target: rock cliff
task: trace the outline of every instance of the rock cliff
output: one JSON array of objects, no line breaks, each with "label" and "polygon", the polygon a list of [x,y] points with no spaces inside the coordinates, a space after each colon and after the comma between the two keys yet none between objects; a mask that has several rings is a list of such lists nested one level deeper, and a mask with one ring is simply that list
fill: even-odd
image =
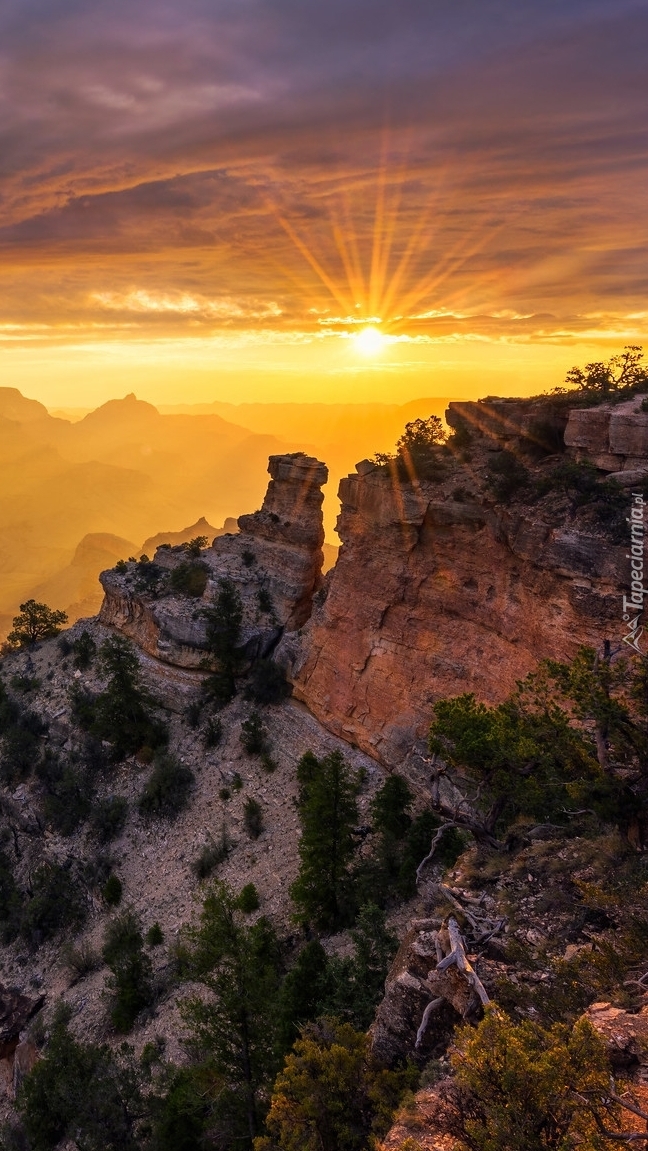
[{"label": "rock cliff", "polygon": [[155,554],[154,569],[145,569],[150,578],[148,584],[139,565],[133,564],[103,572],[100,578],[105,595],[99,619],[128,635],[148,655],[180,668],[199,668],[205,653],[205,622],[200,610],[209,604],[223,579],[231,581],[239,589],[244,607],[242,646],[248,658],[263,656],[271,650],[283,632],[299,628],[310,615],[313,596],[320,586],[323,560],[322,486],[328,475],[325,465],[301,452],[269,458],[271,480],[261,510],[238,518],[238,533],[221,535],[197,557],[207,576],[203,595],[196,598],[172,593],[163,580],[189,561],[184,547],[160,547]]},{"label": "rock cliff", "polygon": [[598,645],[603,637],[620,636],[620,594],[628,578],[625,546],[610,544],[591,523],[570,521],[557,514],[551,499],[530,506],[513,500],[497,505],[483,488],[489,450],[473,448],[469,463],[453,462],[445,483],[393,484],[385,470],[365,462],[340,485],[341,513],[337,525],[343,544],[334,573],[301,638],[287,637],[281,644],[281,657],[289,668],[295,692],[328,728],[389,764],[402,762],[413,742],[424,735],[435,699],[468,691],[489,702],[501,700],[543,657],[570,658],[581,643]]}]

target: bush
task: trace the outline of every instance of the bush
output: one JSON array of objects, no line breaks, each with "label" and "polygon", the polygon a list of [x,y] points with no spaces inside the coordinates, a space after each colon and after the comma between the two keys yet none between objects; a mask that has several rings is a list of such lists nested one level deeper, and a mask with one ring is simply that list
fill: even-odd
[{"label": "bush", "polygon": [[88,773],[81,771],[65,761],[59,760],[57,756],[47,750],[43,758],[37,765],[36,772],[45,792],[43,808],[47,823],[63,836],[69,836],[87,818],[91,809],[93,789]]},{"label": "bush", "polygon": [[204,744],[206,748],[214,748],[220,743],[223,735],[223,727],[222,720],[218,717],[210,717],[205,725],[204,736]]},{"label": "bush", "polygon": [[120,880],[115,874],[111,874],[107,880],[102,890],[102,896],[107,905],[112,906],[117,906],[121,900],[122,896],[122,884]]},{"label": "bush", "polygon": [[256,561],[255,553],[248,549],[245,549],[242,553],[242,559],[245,566],[249,567],[253,566]]},{"label": "bush", "polygon": [[260,755],[265,751],[269,750],[269,747],[266,727],[257,711],[252,711],[248,719],[242,722],[240,740],[245,750],[251,755]]},{"label": "bush", "polygon": [[190,794],[195,782],[193,772],[185,765],[180,763],[171,755],[165,753],[157,756],[153,771],[139,800],[138,809],[143,816],[150,817],[174,818],[188,803]]},{"label": "bush", "polygon": [[218,842],[209,839],[202,848],[198,856],[192,865],[192,870],[195,876],[201,881],[209,877],[215,870],[228,856],[231,849],[231,842],[224,826]]},{"label": "bush", "polygon": [[267,773],[273,773],[277,768],[277,763],[268,751],[264,751],[260,757],[261,764]]},{"label": "bush", "polygon": [[193,559],[199,559],[201,554],[202,549],[206,547],[208,543],[208,537],[204,535],[200,535],[181,545],[182,548],[186,555]]},{"label": "bush", "polygon": [[146,943],[149,948],[153,948],[161,945],[164,940],[164,934],[160,925],[157,921],[149,929],[146,934]]},{"label": "bush", "polygon": [[77,884],[66,867],[53,863],[43,863],[35,872],[32,878],[32,888],[31,897],[24,908],[21,920],[21,934],[34,946],[38,946],[61,930],[80,927],[87,915],[87,907]]},{"label": "bush", "polygon": [[242,656],[239,647],[243,617],[243,604],[237,588],[229,579],[220,579],[217,594],[212,604],[201,611],[206,623],[206,637],[208,653],[217,661],[217,669],[210,677],[205,686],[206,694],[221,705],[230,701],[236,693],[236,677],[240,669]]},{"label": "bush", "polygon": [[86,1151],[138,1151],[139,1143],[135,1136],[135,1128],[142,1111],[142,1103],[136,1078],[126,1052],[119,1053],[124,1062],[119,1064],[110,1049],[76,1041],[68,1031],[69,1012],[60,1005],[55,1014],[46,1051],[26,1077],[18,1092],[17,1107],[24,1126],[26,1141],[22,1146],[30,1151],[52,1151],[62,1145],[79,1147]]},{"label": "bush", "polygon": [[257,595],[257,599],[260,612],[267,614],[274,614],[274,605],[271,597],[266,588],[259,588]]},{"label": "bush", "polygon": [[201,597],[206,589],[210,569],[205,562],[184,562],[170,572],[169,587],[173,593],[196,598]]},{"label": "bush", "polygon": [[138,658],[131,644],[121,636],[114,636],[104,642],[99,653],[99,670],[109,678],[108,686],[94,701],[90,729],[97,738],[108,741],[112,745],[113,757],[118,761],[145,748],[156,750],[166,745],[168,741],[168,732],[165,725],[151,715],[152,701],[142,686]]},{"label": "bush", "polygon": [[256,839],[259,837],[263,829],[263,821],[262,808],[259,802],[252,797],[248,797],[245,802],[244,807],[244,821],[246,830],[251,838]]},{"label": "bush", "polygon": [[280,702],[291,694],[292,688],[286,679],[283,669],[271,659],[262,659],[253,665],[244,695],[246,699],[251,700],[260,705],[272,704]]},{"label": "bush", "polygon": [[74,653],[73,663],[75,667],[80,670],[85,670],[90,667],[95,656],[97,650],[95,641],[86,629],[81,634],[72,644],[72,650]]},{"label": "bush", "polygon": [[378,1142],[388,1132],[394,1112],[405,1092],[415,1087],[419,1074],[412,1066],[396,1071],[382,1070],[369,1059],[367,1036],[336,1020],[326,1018],[305,1026],[275,1083],[267,1123],[269,1137],[255,1141],[255,1151],[359,1151]]},{"label": "bush", "polygon": [[13,870],[9,856],[5,850],[0,847],[0,942],[7,944],[13,940],[19,932],[23,905],[23,896],[15,881]]},{"label": "bush", "polygon": [[248,883],[242,889],[237,900],[237,905],[240,910],[247,914],[251,913],[258,909],[260,905],[259,897],[256,887],[253,883]]},{"label": "bush", "polygon": [[40,733],[30,725],[26,723],[24,714],[18,722],[7,731],[2,741],[0,764],[0,780],[7,785],[12,785],[29,777],[40,756],[41,747],[40,740]]},{"label": "bush", "polygon": [[94,834],[101,844],[106,844],[120,835],[124,828],[126,821],[128,809],[127,800],[122,796],[111,796],[99,801],[95,806],[91,818],[91,827]]},{"label": "bush", "polygon": [[620,1140],[620,1109],[611,1104],[609,1071],[604,1042],[587,1020],[579,1020],[571,1030],[558,1024],[547,1030],[533,1022],[513,1023],[492,1006],[477,1028],[462,1028],[457,1035],[457,1050],[452,1059],[462,1097],[459,1108],[462,1124],[461,1138],[473,1150],[504,1147],[509,1151],[544,1151],[548,1148],[604,1147],[607,1141],[599,1140],[597,1119]]},{"label": "bush", "polygon": [[76,979],[81,979],[99,967],[100,957],[87,940],[83,942],[77,947],[67,945],[61,949],[61,956],[66,966]]},{"label": "bush", "polygon": [[511,452],[503,451],[494,455],[488,466],[486,483],[496,500],[501,501],[506,500],[517,494],[520,490],[528,487],[530,480],[529,473],[522,463]]},{"label": "bush", "polygon": [[110,923],[106,932],[102,956],[112,973],[112,979],[109,984],[113,997],[110,1015],[114,1028],[120,1032],[130,1031],[139,1012],[152,1001],[151,971],[151,963],[143,948],[143,940],[138,921],[132,912],[125,912]]}]

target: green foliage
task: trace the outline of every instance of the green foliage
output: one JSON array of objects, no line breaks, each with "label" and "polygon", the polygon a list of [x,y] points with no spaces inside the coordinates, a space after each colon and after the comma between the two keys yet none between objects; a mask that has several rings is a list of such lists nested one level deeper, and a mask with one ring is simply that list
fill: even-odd
[{"label": "green foliage", "polygon": [[519,491],[528,487],[530,480],[529,472],[513,453],[505,451],[494,454],[488,465],[486,483],[496,500],[505,501],[516,495]]},{"label": "green foliage", "polygon": [[561,1151],[597,1151],[610,1146],[610,1142],[599,1133],[595,1116],[609,1129],[619,1134],[619,1110],[610,1099],[609,1070],[603,1041],[586,1019],[578,1021],[571,1030],[557,1024],[548,1030],[533,1022],[513,1023],[493,1007],[477,1028],[463,1027],[456,1037],[457,1052],[452,1059],[463,1098],[461,1108],[463,1119],[462,1141],[473,1151],[544,1151],[551,1148]]},{"label": "green foliage", "polygon": [[415,482],[422,480],[440,482],[445,476],[445,471],[440,453],[440,449],[447,437],[441,420],[436,414],[424,419],[420,418],[406,424],[404,433],[397,442],[395,455],[378,453],[375,458],[376,462],[391,471],[402,482]]},{"label": "green foliage", "polygon": [[169,579],[170,590],[176,594],[197,598],[202,596],[206,588],[210,569],[206,562],[183,562],[171,571]]},{"label": "green foliage", "polygon": [[245,549],[242,553],[242,559],[245,566],[249,567],[253,566],[256,561],[255,553],[248,549]]},{"label": "green foliage", "polygon": [[153,948],[161,945],[164,941],[164,934],[160,924],[156,921],[148,930],[145,937],[146,943],[149,948]]},{"label": "green foliage", "polygon": [[492,826],[505,829],[520,813],[541,820],[564,820],[564,809],[570,798],[582,800],[606,784],[595,758],[593,747],[587,733],[572,726],[568,716],[550,697],[536,694],[534,689],[540,686],[532,675],[517,693],[503,704],[493,707],[478,703],[471,693],[435,704],[435,717],[430,730],[430,750],[441,755],[451,767],[458,769],[481,787],[480,805],[487,806]]},{"label": "green foliage", "polygon": [[122,884],[118,876],[113,873],[108,878],[102,890],[102,897],[108,906],[116,906],[120,903],[122,895]]},{"label": "green foliage", "polygon": [[257,711],[252,711],[247,719],[242,723],[240,740],[247,753],[251,755],[259,755],[268,750],[269,748],[267,729],[261,717]]},{"label": "green foliage", "polygon": [[242,889],[237,900],[237,905],[240,910],[247,914],[251,913],[258,909],[260,905],[258,893],[256,887],[253,883],[248,883]]},{"label": "green foliage", "polygon": [[9,696],[4,681],[0,678],[0,736],[4,735],[16,722],[20,714],[20,708],[16,702]]},{"label": "green foliage", "polygon": [[125,825],[128,811],[128,803],[124,796],[110,796],[97,802],[93,808],[90,822],[92,831],[99,843],[106,844],[119,836],[123,830]]},{"label": "green foliage", "polygon": [[72,642],[73,662],[76,669],[83,670],[87,670],[91,665],[95,657],[97,649],[96,644],[94,640],[88,631],[84,629],[80,636]]},{"label": "green foliage", "polygon": [[53,863],[42,863],[32,875],[30,897],[23,909],[20,928],[22,936],[34,946],[39,946],[60,931],[80,927],[86,917],[88,909],[79,887],[66,866]]},{"label": "green foliage", "polygon": [[554,491],[560,492],[569,498],[572,511],[582,508],[589,509],[595,520],[608,530],[614,542],[622,542],[627,536],[628,493],[616,480],[601,480],[598,472],[594,465],[587,462],[578,462],[566,459],[537,481],[535,486],[536,494],[540,497]]},{"label": "green foliage", "polygon": [[190,558],[195,559],[200,558],[201,550],[207,546],[208,542],[208,537],[204,535],[200,535],[181,545],[184,551]]},{"label": "green foliage", "polygon": [[13,630],[8,634],[7,641],[9,645],[17,648],[21,647],[32,646],[41,641],[54,637],[59,634],[68,617],[65,612],[51,609],[46,604],[31,599],[20,605],[20,614],[13,619]]},{"label": "green foliage", "polygon": [[41,752],[41,737],[40,722],[28,713],[22,713],[15,724],[7,729],[2,741],[0,752],[0,780],[8,785],[27,779],[38,762]]},{"label": "green foliage", "polygon": [[217,594],[211,606],[200,611],[206,622],[206,643],[209,654],[217,663],[217,669],[209,678],[206,685],[206,694],[216,702],[222,704],[226,703],[236,695],[236,678],[241,666],[241,654],[239,647],[243,617],[243,607],[241,597],[234,583],[227,579],[220,579]]},{"label": "green foliage", "polygon": [[71,835],[90,813],[94,791],[89,771],[83,771],[46,749],[45,753],[36,766],[36,774],[41,784],[44,794],[43,806],[45,818],[49,826],[64,836]]},{"label": "green foliage", "polygon": [[137,591],[155,598],[165,589],[167,580],[167,573],[161,566],[150,560],[148,556],[142,555],[132,572],[133,582]]},{"label": "green foliage", "polygon": [[222,739],[223,733],[223,726],[221,718],[217,716],[208,718],[204,731],[203,741],[206,748],[213,748],[219,745]]},{"label": "green foliage", "polygon": [[107,688],[93,700],[89,730],[99,739],[108,741],[111,745],[114,758],[118,761],[145,748],[154,750],[166,745],[168,738],[166,726],[151,716],[152,702],[142,686],[138,660],[132,645],[121,636],[114,636],[105,641],[100,648],[98,660],[100,672],[109,678]]},{"label": "green foliage", "polygon": [[278,1068],[276,1025],[274,1006],[279,984],[279,952],[276,937],[270,923],[264,917],[249,927],[242,922],[233,893],[224,884],[216,884],[205,900],[199,926],[188,932],[191,976],[205,986],[210,996],[191,997],[182,1005],[182,1015],[191,1028],[190,1048],[197,1062],[196,1074],[207,1073],[211,1088],[209,1127],[216,1145],[249,1147],[260,1127],[267,1103],[267,1084]]},{"label": "green foliage", "polygon": [[168,753],[161,753],[156,756],[153,770],[139,799],[138,808],[141,814],[147,817],[175,818],[183,808],[187,806],[195,780],[193,773],[189,767],[181,763]]},{"label": "green foliage", "polygon": [[226,828],[224,824],[217,842],[210,838],[202,847],[198,856],[192,865],[192,871],[199,880],[207,879],[228,857],[232,845]]},{"label": "green foliage", "polygon": [[247,833],[253,839],[257,839],[263,830],[263,811],[260,803],[252,797],[248,797],[245,801],[244,806],[244,822]]},{"label": "green foliage", "polygon": [[266,1125],[269,1135],[255,1141],[254,1151],[362,1151],[386,1133],[402,1095],[416,1084],[418,1073],[410,1067],[399,1071],[387,1071],[374,1066],[368,1056],[368,1041],[366,1036],[345,1023],[325,1018],[304,1028],[276,1081]]},{"label": "green foliage", "polygon": [[298,808],[302,832],[299,844],[300,867],[298,876],[291,888],[291,895],[300,913],[323,929],[334,929],[351,919],[352,911],[352,898],[350,866],[357,846],[352,832],[358,821],[357,784],[339,752],[334,752],[320,760],[308,752],[298,765],[298,781],[300,785]]},{"label": "green foliage", "polygon": [[281,987],[278,1003],[279,1041],[282,1052],[287,1052],[296,1040],[302,1027],[324,1013],[330,997],[331,983],[328,957],[318,939],[312,939],[302,948],[293,967],[286,974]]},{"label": "green foliage", "polygon": [[23,905],[23,897],[15,880],[11,861],[7,852],[4,848],[0,848],[0,942],[7,944],[13,940],[19,932]]},{"label": "green foliage", "polygon": [[60,1008],[54,1016],[46,1051],[26,1077],[18,1093],[17,1106],[28,1141],[29,1151],[53,1151],[65,1140],[72,1139],[81,1151],[138,1151],[139,1143],[135,1136],[142,1103],[136,1075],[128,1052],[122,1052],[120,1062],[116,1061],[108,1047],[81,1043],[74,1039],[67,1026],[68,1014]]},{"label": "green foliage", "polygon": [[272,599],[268,590],[264,588],[259,588],[257,595],[257,599],[260,612],[268,614],[274,613],[274,605]]},{"label": "green foliage", "polygon": [[354,956],[344,959],[334,959],[329,962],[328,974],[330,987],[326,1007],[327,1012],[348,1021],[361,1030],[367,1030],[373,1019],[377,1005],[383,997],[385,980],[392,960],[398,947],[398,939],[386,928],[384,912],[374,903],[367,903],[359,912],[355,927],[350,933],[354,948]]},{"label": "green foliage", "polygon": [[113,975],[107,986],[113,992],[110,1013],[112,1024],[118,1032],[126,1032],[131,1029],[137,1016],[152,1000],[151,963],[144,951],[142,933],[137,919],[132,912],[127,911],[110,922],[107,928],[101,956]]},{"label": "green foliage", "polygon": [[283,669],[271,659],[261,659],[254,664],[250,672],[249,680],[244,693],[246,699],[251,700],[260,705],[274,704],[280,702],[291,694],[292,689],[285,676]]}]

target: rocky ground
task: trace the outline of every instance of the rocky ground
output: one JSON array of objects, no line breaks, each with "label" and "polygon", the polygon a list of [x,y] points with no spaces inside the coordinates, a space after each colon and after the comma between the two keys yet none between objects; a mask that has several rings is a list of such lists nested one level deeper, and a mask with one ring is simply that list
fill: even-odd
[{"label": "rocky ground", "polygon": [[[268,774],[258,757],[246,754],[240,742],[241,724],[253,707],[239,697],[222,710],[223,738],[212,750],[204,747],[204,728],[190,726],[184,708],[191,689],[196,698],[200,686],[195,678],[180,697],[183,710],[163,712],[171,730],[170,751],[194,771],[195,784],[188,807],[172,820],[143,820],[135,805],[152,767],[132,758],[112,768],[99,783],[98,795],[124,795],[130,807],[124,832],[103,851],[124,886],[119,910],[133,908],[145,931],[157,921],[164,931],[164,944],[151,952],[159,990],[158,1002],[131,1037],[137,1050],[154,1037],[163,1038],[170,1059],[182,1059],[181,1026],[176,1007],[178,996],[187,992],[173,981],[173,947],[182,926],[197,918],[204,887],[193,874],[192,865],[205,845],[226,835],[231,846],[228,857],[213,874],[239,890],[245,883],[254,883],[260,896],[260,913],[268,916],[284,939],[299,936],[288,891],[297,871],[298,818],[294,804],[297,762],[308,749],[321,756],[338,749],[363,780],[359,801],[361,822],[367,822],[367,806],[386,774],[375,761],[326,732],[302,704],[290,700],[262,709],[277,770]],[[111,1040],[104,996],[107,969],[100,967],[79,980],[66,964],[63,949],[66,942],[78,947],[85,942],[98,953],[111,911],[97,893],[89,895],[90,916],[82,932],[69,939],[55,939],[32,951],[20,940],[1,949],[0,981],[33,997],[44,995],[47,1010],[61,997],[73,1008],[73,1028],[80,1036]],[[95,691],[102,687],[94,670],[75,672],[71,658],[63,656],[57,639],[40,644],[33,652],[8,656],[1,667],[4,681],[26,676],[39,684],[20,699],[50,723],[50,738],[67,753],[73,751],[78,736],[70,722],[68,692],[74,682]],[[92,860],[99,851],[86,824],[67,838],[48,830],[33,835],[38,820],[39,786],[33,779],[1,793],[30,834],[19,834],[21,855],[16,874],[24,883],[43,859],[58,862]],[[263,830],[257,839],[251,839],[244,826],[243,809],[246,798],[254,797],[262,806]],[[65,634],[70,641],[86,629],[99,645],[112,632],[95,620],[80,621]],[[160,682],[150,657],[142,659],[143,676],[153,691]],[[417,903],[394,916],[396,928],[417,911]],[[326,941],[329,948],[345,950],[345,936]]]}]

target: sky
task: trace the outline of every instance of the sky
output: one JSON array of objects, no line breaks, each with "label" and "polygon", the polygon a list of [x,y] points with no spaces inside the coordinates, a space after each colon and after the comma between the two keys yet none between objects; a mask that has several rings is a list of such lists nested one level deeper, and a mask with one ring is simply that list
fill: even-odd
[{"label": "sky", "polygon": [[648,326],[647,91],[648,4],[641,0],[235,0],[4,0],[0,9],[0,382],[52,405],[93,406],[126,391],[158,403],[229,401],[401,401],[435,395],[529,394],[560,384],[568,368],[642,342]]}]

